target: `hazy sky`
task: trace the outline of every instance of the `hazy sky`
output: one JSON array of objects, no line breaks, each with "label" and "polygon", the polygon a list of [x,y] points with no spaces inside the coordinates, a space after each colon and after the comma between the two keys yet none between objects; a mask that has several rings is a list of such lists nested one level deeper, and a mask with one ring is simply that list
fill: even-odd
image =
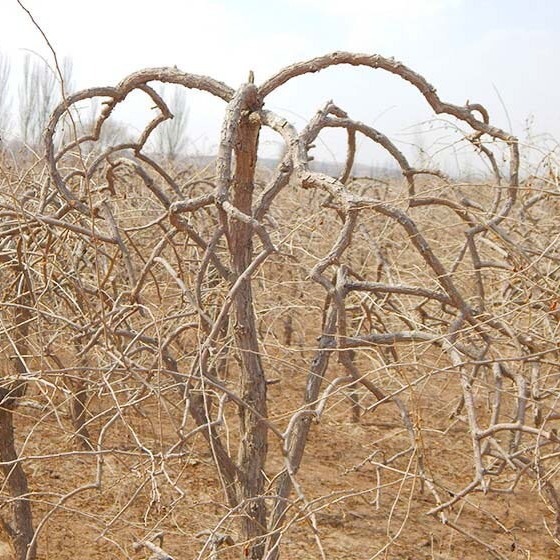
[{"label": "hazy sky", "polygon": [[[147,66],[174,65],[187,72],[207,74],[236,87],[246,79],[249,70],[253,70],[258,84],[287,64],[336,50],[347,50],[393,56],[426,77],[437,89],[443,100],[455,103],[480,102],[489,108],[492,122],[524,138],[527,119],[531,118],[533,142],[541,132],[560,138],[560,0],[250,0],[159,0],[150,2],[139,0],[23,0],[48,36],[60,57],[69,56],[73,59],[76,86],[113,85],[130,72]],[[268,107],[282,113],[299,126],[331,97],[354,117],[374,125],[402,143],[418,141],[418,124],[431,117],[425,103],[410,87],[382,71],[347,69],[330,70],[322,74],[298,79],[269,98]],[[24,48],[49,56],[44,41],[15,0],[0,0],[0,50],[17,62]],[[201,95],[188,94],[190,112],[188,132],[194,148],[204,152],[213,149],[223,109],[219,102],[204,100]],[[137,125],[140,119],[137,107],[123,113]],[[361,153],[362,160],[375,160],[375,156]]]}]

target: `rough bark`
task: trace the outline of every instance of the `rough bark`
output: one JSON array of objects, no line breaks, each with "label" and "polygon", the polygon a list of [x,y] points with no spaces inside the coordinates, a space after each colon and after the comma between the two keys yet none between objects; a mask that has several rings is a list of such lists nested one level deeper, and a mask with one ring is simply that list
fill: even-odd
[{"label": "rough bark", "polygon": [[[241,524],[242,536],[247,543],[244,553],[245,557],[256,560],[262,558],[265,542],[260,538],[266,531],[266,509],[263,496],[265,484],[264,469],[267,450],[267,427],[260,419],[267,416],[266,393],[266,382],[260,356],[255,319],[251,279],[246,278],[235,296],[234,306],[235,314],[235,341],[241,364],[241,397],[250,407],[239,407],[241,442],[239,457],[241,499],[245,502],[243,519]],[[251,216],[260,121],[255,113],[243,111],[234,147],[235,159],[235,171],[233,183],[232,203],[235,208],[246,215]],[[254,229],[251,224],[232,218],[229,223],[229,236],[232,268],[236,276],[241,275],[252,262],[253,250],[252,238]]]},{"label": "rough bark", "polygon": [[[31,283],[22,265],[15,266],[16,274],[22,274],[24,279],[21,288],[22,292],[18,294],[16,301],[19,305],[16,309],[14,320],[16,327],[17,336],[14,343],[14,352],[13,363],[18,379],[0,386],[0,460],[2,473],[6,481],[6,486],[12,499],[11,510],[11,519],[3,523],[11,539],[15,552],[15,560],[34,560],[36,556],[36,546],[32,544],[34,533],[32,518],[31,504],[28,499],[29,489],[26,475],[17,453],[14,434],[14,411],[19,399],[26,393],[26,382],[21,378],[28,370],[24,359],[29,353],[28,337],[29,333],[29,323],[31,316],[29,309]],[[18,256],[21,263],[21,247],[18,247]]]},{"label": "rough bark", "polygon": [[2,472],[6,480],[6,485],[13,501],[12,505],[11,520],[5,524],[15,550],[16,560],[33,560],[35,556],[35,547],[28,551],[29,545],[33,539],[34,531],[32,521],[31,505],[27,497],[29,493],[27,479],[21,463],[17,461],[18,457],[14,439],[13,410],[13,399],[18,394],[23,394],[24,389],[20,383],[7,389],[2,389],[0,396],[0,456]]},{"label": "rough bark", "polygon": [[92,450],[93,446],[87,425],[87,411],[88,393],[87,382],[82,377],[76,377],[73,383],[70,406],[70,411],[75,434],[76,445],[85,450]]}]

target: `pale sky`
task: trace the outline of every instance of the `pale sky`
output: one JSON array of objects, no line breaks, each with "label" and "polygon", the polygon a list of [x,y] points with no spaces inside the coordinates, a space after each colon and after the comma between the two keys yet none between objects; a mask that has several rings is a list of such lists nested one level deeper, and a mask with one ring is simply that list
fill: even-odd
[{"label": "pale sky", "polygon": [[[489,109],[492,122],[524,139],[527,119],[531,119],[532,142],[541,142],[543,133],[560,139],[560,0],[240,0],[93,0],[22,0],[38,21],[61,58],[68,55],[73,61],[76,86],[114,85],[127,74],[144,67],[176,65],[183,71],[209,75],[236,88],[253,69],[258,84],[288,64],[337,50],[344,50],[392,56],[421,74],[437,88],[442,100],[453,103],[480,102]],[[379,70],[340,68],[295,80],[270,97],[266,106],[290,118],[299,128],[325,101],[332,99],[354,117],[376,127],[404,145],[418,139],[417,125],[432,117],[425,102],[407,84]],[[50,57],[43,39],[15,0],[0,0],[0,51],[11,57],[15,72],[25,48]],[[224,105],[187,92],[190,111],[188,133],[194,149],[205,152],[215,149]],[[137,106],[122,114],[136,125],[141,122]],[[360,151],[360,160],[374,162],[381,155]],[[335,158],[340,137],[330,146]]]}]

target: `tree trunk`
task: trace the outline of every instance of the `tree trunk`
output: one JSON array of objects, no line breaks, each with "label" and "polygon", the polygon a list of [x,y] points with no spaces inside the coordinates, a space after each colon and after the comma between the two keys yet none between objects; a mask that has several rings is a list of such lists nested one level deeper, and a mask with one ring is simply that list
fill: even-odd
[{"label": "tree trunk", "polygon": [[13,412],[14,400],[25,392],[25,385],[20,382],[4,388],[0,392],[0,459],[2,463],[1,468],[6,481],[6,486],[13,501],[11,520],[4,523],[12,542],[16,555],[15,560],[35,560],[35,547],[28,551],[29,545],[33,538],[34,532],[32,521],[31,505],[27,497],[29,491],[26,476],[21,463],[17,461],[18,455],[15,447],[13,419]]},{"label": "tree trunk", "polygon": [[91,440],[89,432],[86,424],[87,418],[87,411],[88,391],[86,382],[82,377],[77,377],[72,384],[72,390],[70,406],[71,417],[74,429],[76,445],[80,448],[86,450],[90,450],[94,449]]},{"label": "tree trunk", "polygon": [[[256,329],[251,279],[247,278],[236,293],[234,302],[235,318],[235,341],[241,364],[241,397],[256,413],[246,408],[239,407],[241,436],[239,459],[241,500],[245,502],[241,527],[243,540],[247,542],[244,552],[244,557],[253,560],[261,559],[264,551],[264,538],[260,538],[266,533],[266,508],[263,496],[265,484],[264,467],[267,451],[267,428],[260,418],[267,416],[266,383],[261,361]],[[260,122],[256,114],[243,111],[237,132],[237,140],[234,147],[235,159],[235,172],[233,184],[232,203],[237,209],[247,215],[251,216]],[[232,218],[229,224],[229,238],[232,267],[237,277],[243,273],[252,261],[253,253],[252,237],[254,232],[251,225]]]},{"label": "tree trunk", "polygon": [[15,327],[14,348],[15,354],[12,359],[18,379],[0,386],[0,454],[1,470],[5,478],[5,484],[12,499],[11,508],[12,515],[9,521],[3,520],[4,529],[9,533],[15,552],[15,560],[36,560],[36,545],[30,546],[34,535],[31,504],[28,498],[29,491],[27,477],[18,456],[15,445],[13,415],[13,411],[27,390],[27,384],[24,377],[28,372],[25,360],[29,359],[30,351],[28,338],[31,319],[31,302],[32,286],[30,278],[23,264],[24,258],[22,245],[18,245],[17,250],[18,263],[13,268],[14,274],[18,281],[18,292],[15,299],[16,305],[13,319]]}]

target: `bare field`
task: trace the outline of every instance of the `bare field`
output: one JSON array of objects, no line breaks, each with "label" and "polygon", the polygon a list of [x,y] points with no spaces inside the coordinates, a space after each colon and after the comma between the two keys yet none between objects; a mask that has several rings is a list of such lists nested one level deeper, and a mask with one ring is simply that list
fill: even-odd
[{"label": "bare field", "polygon": [[[359,423],[352,422],[348,398],[334,397],[325,419],[313,426],[299,480],[308,505],[294,504],[284,537],[283,552],[286,558],[320,558],[315,538],[319,538],[327,558],[361,559],[374,557],[402,559],[493,558],[475,539],[479,539],[505,558],[558,558],[558,549],[546,529],[554,526],[554,515],[546,506],[537,483],[524,479],[510,496],[473,494],[449,514],[467,535],[450,529],[427,513],[435,502],[418,477],[417,457],[408,455],[385,468],[384,460],[403,450],[408,444],[398,412],[388,406],[362,416]],[[141,536],[155,530],[165,532],[165,550],[175,558],[197,558],[204,541],[194,536],[214,525],[228,513],[210,452],[201,437],[195,438],[179,458],[160,462],[140,452],[121,424],[129,425],[140,440],[154,451],[159,447],[168,448],[177,440],[171,419],[154,403],[147,403],[124,417],[106,437],[103,459],[103,481],[100,488],[82,491],[58,508],[55,499],[95,480],[96,455],[76,453],[72,444],[72,426],[64,405],[59,405],[61,419],[43,418],[39,424],[33,414],[17,416],[15,422],[21,438],[20,447],[23,456],[47,456],[26,461],[36,521],[52,513],[39,539],[38,559],[85,557],[102,559],[136,557],[131,544]],[[429,378],[411,395],[426,470],[450,492],[469,484],[473,470],[471,444],[460,420],[449,426],[449,416],[459,397],[459,388],[454,380]],[[304,375],[288,375],[270,389],[270,402],[279,404],[275,417],[299,408]],[[266,470],[272,474],[281,471],[284,464],[278,444],[272,442]],[[235,535],[236,516],[226,520],[220,528]],[[239,550],[224,550],[219,558],[238,558]],[[104,408],[99,401],[88,407],[93,415]],[[91,431],[96,434],[100,422],[92,424]]]}]

